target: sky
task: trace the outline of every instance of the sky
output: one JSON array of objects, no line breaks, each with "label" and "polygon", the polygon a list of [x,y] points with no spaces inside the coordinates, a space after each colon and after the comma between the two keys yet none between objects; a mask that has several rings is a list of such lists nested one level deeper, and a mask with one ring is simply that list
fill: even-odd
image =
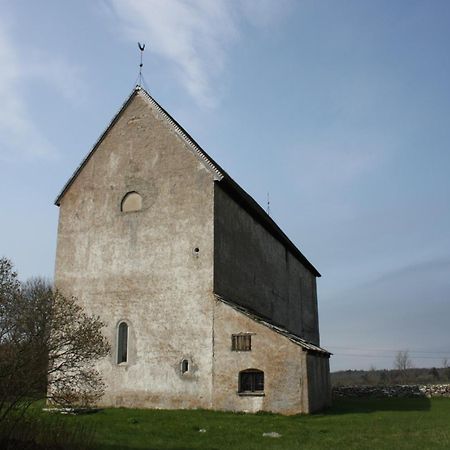
[{"label": "sky", "polygon": [[0,212],[0,254],[12,259],[22,280],[34,276],[53,277],[58,214],[54,199],[137,83],[139,59],[138,41],[147,43],[144,55],[144,85],[152,95],[237,182],[265,208],[269,192],[271,216],[322,274],[318,281],[321,345],[332,351],[331,370],[379,368],[392,368],[397,351],[408,350],[415,367],[439,367],[450,352],[450,1],[377,0],[81,0],[76,2],[0,0],[0,191],[3,197]]}]

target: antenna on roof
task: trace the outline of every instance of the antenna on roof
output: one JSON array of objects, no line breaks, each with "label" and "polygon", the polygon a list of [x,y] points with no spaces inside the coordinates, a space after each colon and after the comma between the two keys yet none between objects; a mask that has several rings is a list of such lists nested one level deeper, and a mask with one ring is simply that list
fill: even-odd
[{"label": "antenna on roof", "polygon": [[270,199],[269,192],[267,192],[267,213],[270,217]]},{"label": "antenna on roof", "polygon": [[142,75],[143,59],[143,53],[145,49],[145,44],[146,43],[142,44],[139,42],[138,41],[138,45],[140,52],[140,60],[139,71],[138,82],[138,86],[141,86],[143,77]]}]

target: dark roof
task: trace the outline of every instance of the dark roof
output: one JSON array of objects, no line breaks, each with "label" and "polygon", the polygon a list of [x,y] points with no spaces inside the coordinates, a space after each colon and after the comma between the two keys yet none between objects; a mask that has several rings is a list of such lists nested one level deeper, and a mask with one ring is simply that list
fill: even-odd
[{"label": "dark roof", "polygon": [[215,294],[215,297],[220,301],[224,303],[255,321],[284,336],[307,351],[314,353],[319,353],[325,356],[333,355],[325,349],[319,346],[309,342],[297,335],[289,331],[283,327],[274,323],[271,319],[262,316],[252,310],[225,299],[219,295]]},{"label": "dark roof", "polygon": [[287,248],[314,276],[321,277],[320,273],[315,268],[292,242],[273,220],[255,200],[230,177],[194,140],[184,128],[162,107],[153,98],[146,90],[139,86],[135,88],[94,145],[90,151],[65,185],[55,201],[55,205],[59,206],[62,198],[105,137],[135,96],[141,94],[157,109],[161,112],[163,116],[175,130],[185,141],[190,147],[194,154],[210,167],[215,175],[215,179],[224,190],[260,224]]},{"label": "dark roof", "polygon": [[223,178],[219,183],[229,195],[274,237],[284,245],[311,273],[317,277],[322,276],[317,270],[292,242],[276,223],[253,198],[230,177],[225,173]]}]

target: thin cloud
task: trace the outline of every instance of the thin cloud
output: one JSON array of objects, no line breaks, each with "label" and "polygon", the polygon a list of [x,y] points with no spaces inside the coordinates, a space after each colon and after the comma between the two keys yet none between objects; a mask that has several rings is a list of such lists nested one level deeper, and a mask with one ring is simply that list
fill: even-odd
[{"label": "thin cloud", "polygon": [[296,153],[303,163],[301,167],[302,175],[300,179],[303,188],[313,185],[316,192],[325,183],[327,191],[331,186],[334,189],[343,187],[353,183],[376,166],[382,163],[385,153],[381,146],[372,140],[368,139],[350,139],[339,136],[334,139],[327,137],[319,137],[314,141],[306,143],[301,143]]},{"label": "thin cloud", "polygon": [[260,0],[256,1],[252,0],[240,0],[239,5],[245,18],[254,26],[265,27],[278,24],[290,12],[294,5],[294,3],[290,0]]},{"label": "thin cloud", "polygon": [[82,69],[58,57],[52,56],[52,59],[46,54],[38,50],[36,50],[29,55],[29,66],[27,70],[28,76],[46,83],[50,85],[57,91],[60,96],[70,103],[78,105],[83,103],[88,99],[86,85],[84,78],[84,73]]},{"label": "thin cloud", "polygon": [[2,106],[0,110],[0,161],[28,160],[38,158],[54,158],[58,151],[37,126],[29,110],[29,106],[21,88],[24,83],[30,81],[38,81],[50,84],[58,90],[61,96],[72,102],[79,102],[82,97],[83,84],[80,80],[80,70],[65,62],[32,49],[26,62],[19,58],[19,53],[13,43],[8,27],[0,21],[0,79],[0,101]]},{"label": "thin cloud", "polygon": [[149,50],[169,61],[176,68],[180,81],[201,106],[213,107],[218,100],[217,88],[218,82],[213,88],[213,81],[217,79],[224,69],[227,58],[227,51],[232,44],[238,41],[242,34],[242,25],[247,22],[254,26],[266,26],[279,20],[287,11],[291,0],[275,1],[265,0],[257,3],[258,7],[253,2],[242,0],[232,2],[228,0],[171,0],[110,0],[109,4],[119,21],[119,26],[125,38],[137,41],[144,39],[149,43]]},{"label": "thin cloud", "polygon": [[415,280],[419,280],[426,274],[428,278],[431,278],[431,274],[435,273],[444,275],[450,272],[450,258],[446,257],[439,257],[433,259],[421,261],[413,264],[408,264],[399,268],[393,269],[386,272],[380,276],[361,285],[362,288],[377,286],[393,282],[403,282],[408,279]]}]

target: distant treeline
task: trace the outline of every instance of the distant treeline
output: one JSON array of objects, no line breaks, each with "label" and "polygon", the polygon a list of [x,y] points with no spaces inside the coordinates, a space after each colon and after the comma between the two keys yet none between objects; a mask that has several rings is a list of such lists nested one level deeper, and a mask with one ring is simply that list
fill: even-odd
[{"label": "distant treeline", "polygon": [[350,370],[331,372],[331,381],[333,386],[366,385],[383,385],[406,384],[429,384],[446,383],[450,382],[450,366],[443,368],[410,368],[402,370],[394,369],[390,370],[386,369],[382,370],[373,369],[367,370]]}]

